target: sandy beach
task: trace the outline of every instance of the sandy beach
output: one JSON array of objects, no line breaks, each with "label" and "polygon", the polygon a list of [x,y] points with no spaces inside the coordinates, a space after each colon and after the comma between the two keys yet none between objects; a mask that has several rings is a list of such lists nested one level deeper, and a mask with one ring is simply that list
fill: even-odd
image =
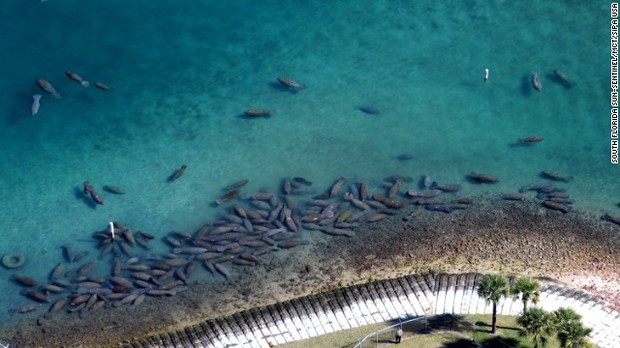
[{"label": "sandy beach", "polygon": [[[479,196],[470,209],[450,214],[431,212],[415,207],[404,208],[399,214],[377,223],[364,224],[357,229],[355,238],[312,235],[313,243],[287,251],[279,252],[261,266],[243,269],[242,273],[216,287],[193,281],[188,290],[170,298],[149,298],[132,313],[125,308],[105,308],[85,319],[59,312],[50,318],[26,319],[14,326],[1,328],[0,337],[16,347],[59,347],[114,346],[120,343],[179,328],[246,309],[375,279],[391,278],[413,273],[434,272],[499,272],[511,275],[525,275],[550,278],[591,292],[620,310],[620,256],[617,252],[620,242],[620,230],[618,226],[600,221],[598,217],[578,212],[566,214],[545,209],[533,202],[488,201]],[[126,311],[126,320],[120,320],[117,311]],[[275,277],[279,282],[266,281]]]}]

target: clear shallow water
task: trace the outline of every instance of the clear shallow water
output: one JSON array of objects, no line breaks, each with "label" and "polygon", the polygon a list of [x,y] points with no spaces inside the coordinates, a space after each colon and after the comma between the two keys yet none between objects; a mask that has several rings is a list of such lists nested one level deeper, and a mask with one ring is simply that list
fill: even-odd
[{"label": "clear shallow water", "polygon": [[[224,186],[243,178],[250,179],[246,192],[264,189],[275,191],[284,176],[307,176],[321,192],[339,176],[362,178],[375,183],[394,172],[416,178],[425,173],[438,180],[463,183],[465,194],[508,192],[541,179],[536,176],[543,169],[559,170],[576,178],[565,186],[580,210],[618,213],[618,168],[609,164],[608,55],[608,5],[554,2],[467,2],[436,4],[430,1],[335,1],[240,1],[224,5],[217,1],[147,2],[49,0],[45,2],[8,0],[0,10],[1,52],[0,109],[0,220],[3,225],[0,252],[24,252],[29,262],[17,272],[43,279],[61,258],[60,245],[70,243],[78,250],[92,249],[91,234],[114,220],[161,237],[173,229],[193,231],[222,212],[210,206]],[[58,101],[43,93],[39,115],[30,117],[31,94],[42,93],[33,82],[39,77],[49,80],[63,96]],[[13,282],[0,283],[2,310],[26,302]],[[466,184],[463,176],[473,170],[499,175],[501,183],[491,187]],[[74,70],[88,80],[105,82],[116,90],[112,93],[83,87],[64,76],[64,70]],[[92,207],[79,194],[83,180],[89,180],[105,197],[105,206]],[[276,76],[289,76],[308,86],[295,94],[274,87]],[[270,119],[244,119],[238,115],[253,106],[278,110]],[[530,147],[511,147],[518,137],[544,135],[545,141]],[[568,90],[551,78],[555,68],[565,71],[576,84]],[[183,163],[189,168],[178,182],[166,183],[166,178]],[[530,72],[539,71],[544,86],[541,93],[531,89]],[[101,191],[104,184],[122,186],[128,193],[118,197]],[[382,114],[367,116],[354,107],[367,104],[376,106]],[[393,158],[402,153],[412,153],[414,160],[402,162]],[[490,81],[483,83],[484,67],[490,68]],[[5,278],[16,272],[0,270]]]}]

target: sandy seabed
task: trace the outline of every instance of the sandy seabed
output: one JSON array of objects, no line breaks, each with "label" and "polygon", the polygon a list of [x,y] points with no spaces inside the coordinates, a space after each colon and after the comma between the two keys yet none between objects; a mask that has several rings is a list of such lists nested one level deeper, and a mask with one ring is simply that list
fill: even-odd
[{"label": "sandy seabed", "polygon": [[609,303],[610,307],[620,311],[620,226],[602,221],[596,216],[575,211],[566,214],[546,209],[532,201],[510,202],[478,197],[470,209],[449,214],[427,211],[419,207],[409,207],[382,221],[357,227],[355,237],[334,237],[315,232],[311,243],[288,251],[279,252],[260,266],[243,268],[236,276],[215,286],[210,282],[193,281],[188,290],[170,298],[149,298],[132,312],[125,308],[105,308],[84,319],[59,312],[50,318],[26,319],[0,329],[0,339],[11,343],[11,347],[112,347],[121,343],[188,326],[210,319],[231,314],[235,312],[370,280],[396,277],[414,273],[435,272],[451,273],[470,272],[499,272],[512,275],[525,275],[550,278],[589,291]]}]

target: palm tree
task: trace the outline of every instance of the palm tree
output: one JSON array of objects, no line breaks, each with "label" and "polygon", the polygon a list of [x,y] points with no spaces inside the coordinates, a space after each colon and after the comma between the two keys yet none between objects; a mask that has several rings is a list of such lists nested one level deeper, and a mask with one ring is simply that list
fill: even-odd
[{"label": "palm tree", "polygon": [[524,328],[521,332],[521,335],[526,336],[531,336],[534,343],[534,348],[538,348],[540,344],[543,348],[547,341],[547,337],[553,333],[555,328],[554,317],[553,315],[539,308],[534,307],[529,309],[517,318],[517,323]]},{"label": "palm tree", "polygon": [[572,322],[561,335],[558,331],[558,338],[559,338],[563,348],[572,348],[591,347],[590,342],[588,342],[587,336],[592,332],[591,328],[584,327],[581,322]]},{"label": "palm tree", "polygon": [[508,295],[509,290],[506,278],[502,275],[488,274],[483,276],[479,284],[477,292],[479,296],[485,299],[487,303],[492,302],[493,306],[492,317],[492,328],[491,333],[496,334],[497,308],[497,304],[500,300]]},{"label": "palm tree", "polygon": [[554,312],[555,316],[557,331],[557,336],[562,348],[575,348],[588,346],[587,336],[592,332],[592,329],[584,327],[581,321],[581,316],[572,309],[562,307]]},{"label": "palm tree", "polygon": [[529,277],[522,277],[517,280],[511,289],[511,293],[516,301],[519,297],[523,303],[523,313],[527,312],[527,305],[530,300],[534,304],[538,303],[540,296],[540,284],[535,280]]}]

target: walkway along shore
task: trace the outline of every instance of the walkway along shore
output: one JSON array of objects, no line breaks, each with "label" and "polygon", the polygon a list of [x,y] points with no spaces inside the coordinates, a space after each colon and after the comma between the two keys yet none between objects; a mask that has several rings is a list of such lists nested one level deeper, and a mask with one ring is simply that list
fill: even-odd
[{"label": "walkway along shore", "polygon": [[[152,347],[173,348],[196,347],[268,347],[272,344],[288,343],[328,333],[391,320],[442,314],[491,314],[492,306],[477,295],[477,288],[482,274],[464,274],[414,275],[362,284],[259,308],[239,312],[234,315],[207,321],[184,329],[152,337],[121,346],[125,348],[148,348]],[[571,308],[581,315],[585,326],[593,328],[592,341],[600,347],[614,347],[620,339],[620,313],[609,309],[608,305],[590,294],[550,280],[541,280],[541,296],[538,306],[552,312],[560,307]],[[523,306],[520,300],[505,299],[498,304],[498,315],[519,315]]]}]

